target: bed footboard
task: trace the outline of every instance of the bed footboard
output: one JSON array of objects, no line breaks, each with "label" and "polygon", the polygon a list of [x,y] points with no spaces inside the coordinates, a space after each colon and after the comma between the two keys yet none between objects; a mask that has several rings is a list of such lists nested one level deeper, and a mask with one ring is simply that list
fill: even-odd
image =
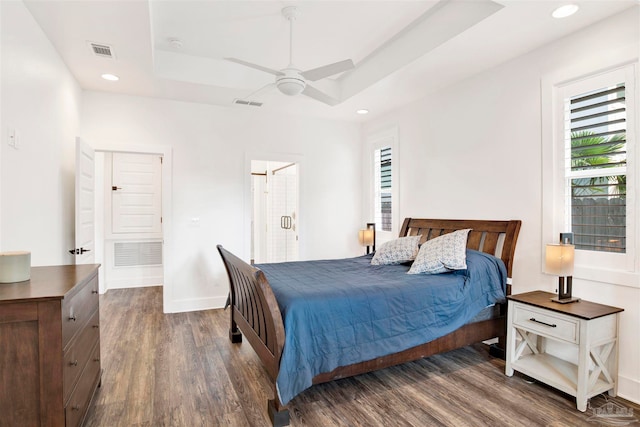
[{"label": "bed footboard", "polygon": [[274,399],[268,401],[268,412],[274,425],[287,425],[289,421],[289,414],[285,406],[280,403],[275,386],[277,376],[285,338],[284,326],[278,304],[269,283],[261,270],[250,265],[223,248],[220,244],[216,246],[221,256],[227,272],[230,284],[230,324],[229,335],[231,342],[238,343],[242,341],[242,334],[247,339],[259,357],[273,381],[274,387]]}]

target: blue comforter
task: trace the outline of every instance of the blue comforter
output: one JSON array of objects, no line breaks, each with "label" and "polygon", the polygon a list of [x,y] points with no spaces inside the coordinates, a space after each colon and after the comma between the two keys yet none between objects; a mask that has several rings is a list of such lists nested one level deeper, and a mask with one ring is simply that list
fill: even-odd
[{"label": "blue comforter", "polygon": [[407,349],[433,340],[457,329],[471,320],[485,307],[505,300],[506,268],[500,259],[477,251],[467,250],[467,269],[438,275],[407,275],[408,265],[375,266],[370,264],[371,255],[347,259],[278,263],[257,265],[265,274],[274,292],[283,316],[286,338],[276,385],[281,403],[285,404],[302,391],[311,386],[313,377],[321,372],[329,372],[338,367],[372,359]]}]

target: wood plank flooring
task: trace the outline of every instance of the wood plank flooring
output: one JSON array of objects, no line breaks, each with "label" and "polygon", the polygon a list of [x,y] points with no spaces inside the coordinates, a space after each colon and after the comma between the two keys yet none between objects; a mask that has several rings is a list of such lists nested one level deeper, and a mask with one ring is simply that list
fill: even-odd
[{"label": "wood plank flooring", "polygon": [[[272,397],[270,380],[248,343],[231,344],[228,338],[228,311],[218,310],[173,314],[162,314],[162,287],[113,290],[101,296],[100,320],[101,324],[102,385],[97,391],[84,426],[269,426],[265,402]],[[587,421],[594,411],[578,412],[572,397],[537,383],[529,384],[517,375],[511,378],[504,376],[504,361],[488,355],[486,346],[478,344],[440,355],[372,373],[315,386],[298,395],[290,404],[291,426],[385,426],[566,426],[597,425]],[[640,407],[620,398],[608,398],[634,410],[637,418]],[[595,409],[606,403],[606,397],[598,396],[590,401]]]}]

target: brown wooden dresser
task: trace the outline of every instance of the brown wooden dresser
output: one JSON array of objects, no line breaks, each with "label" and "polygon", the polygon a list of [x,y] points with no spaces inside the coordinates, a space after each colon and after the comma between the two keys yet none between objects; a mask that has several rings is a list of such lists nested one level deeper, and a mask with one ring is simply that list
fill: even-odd
[{"label": "brown wooden dresser", "polygon": [[30,281],[15,283],[0,283],[0,426],[57,426],[74,427],[82,424],[96,389],[101,379],[98,274],[99,264],[41,267],[32,267]]}]

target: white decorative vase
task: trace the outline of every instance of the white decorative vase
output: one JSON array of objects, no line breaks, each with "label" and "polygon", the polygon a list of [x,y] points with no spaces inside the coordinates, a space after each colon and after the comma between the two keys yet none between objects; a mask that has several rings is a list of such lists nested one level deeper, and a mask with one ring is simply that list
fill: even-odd
[{"label": "white decorative vase", "polygon": [[26,281],[30,279],[31,257],[31,253],[27,251],[13,251],[11,252],[0,252],[0,283],[9,283]]}]

